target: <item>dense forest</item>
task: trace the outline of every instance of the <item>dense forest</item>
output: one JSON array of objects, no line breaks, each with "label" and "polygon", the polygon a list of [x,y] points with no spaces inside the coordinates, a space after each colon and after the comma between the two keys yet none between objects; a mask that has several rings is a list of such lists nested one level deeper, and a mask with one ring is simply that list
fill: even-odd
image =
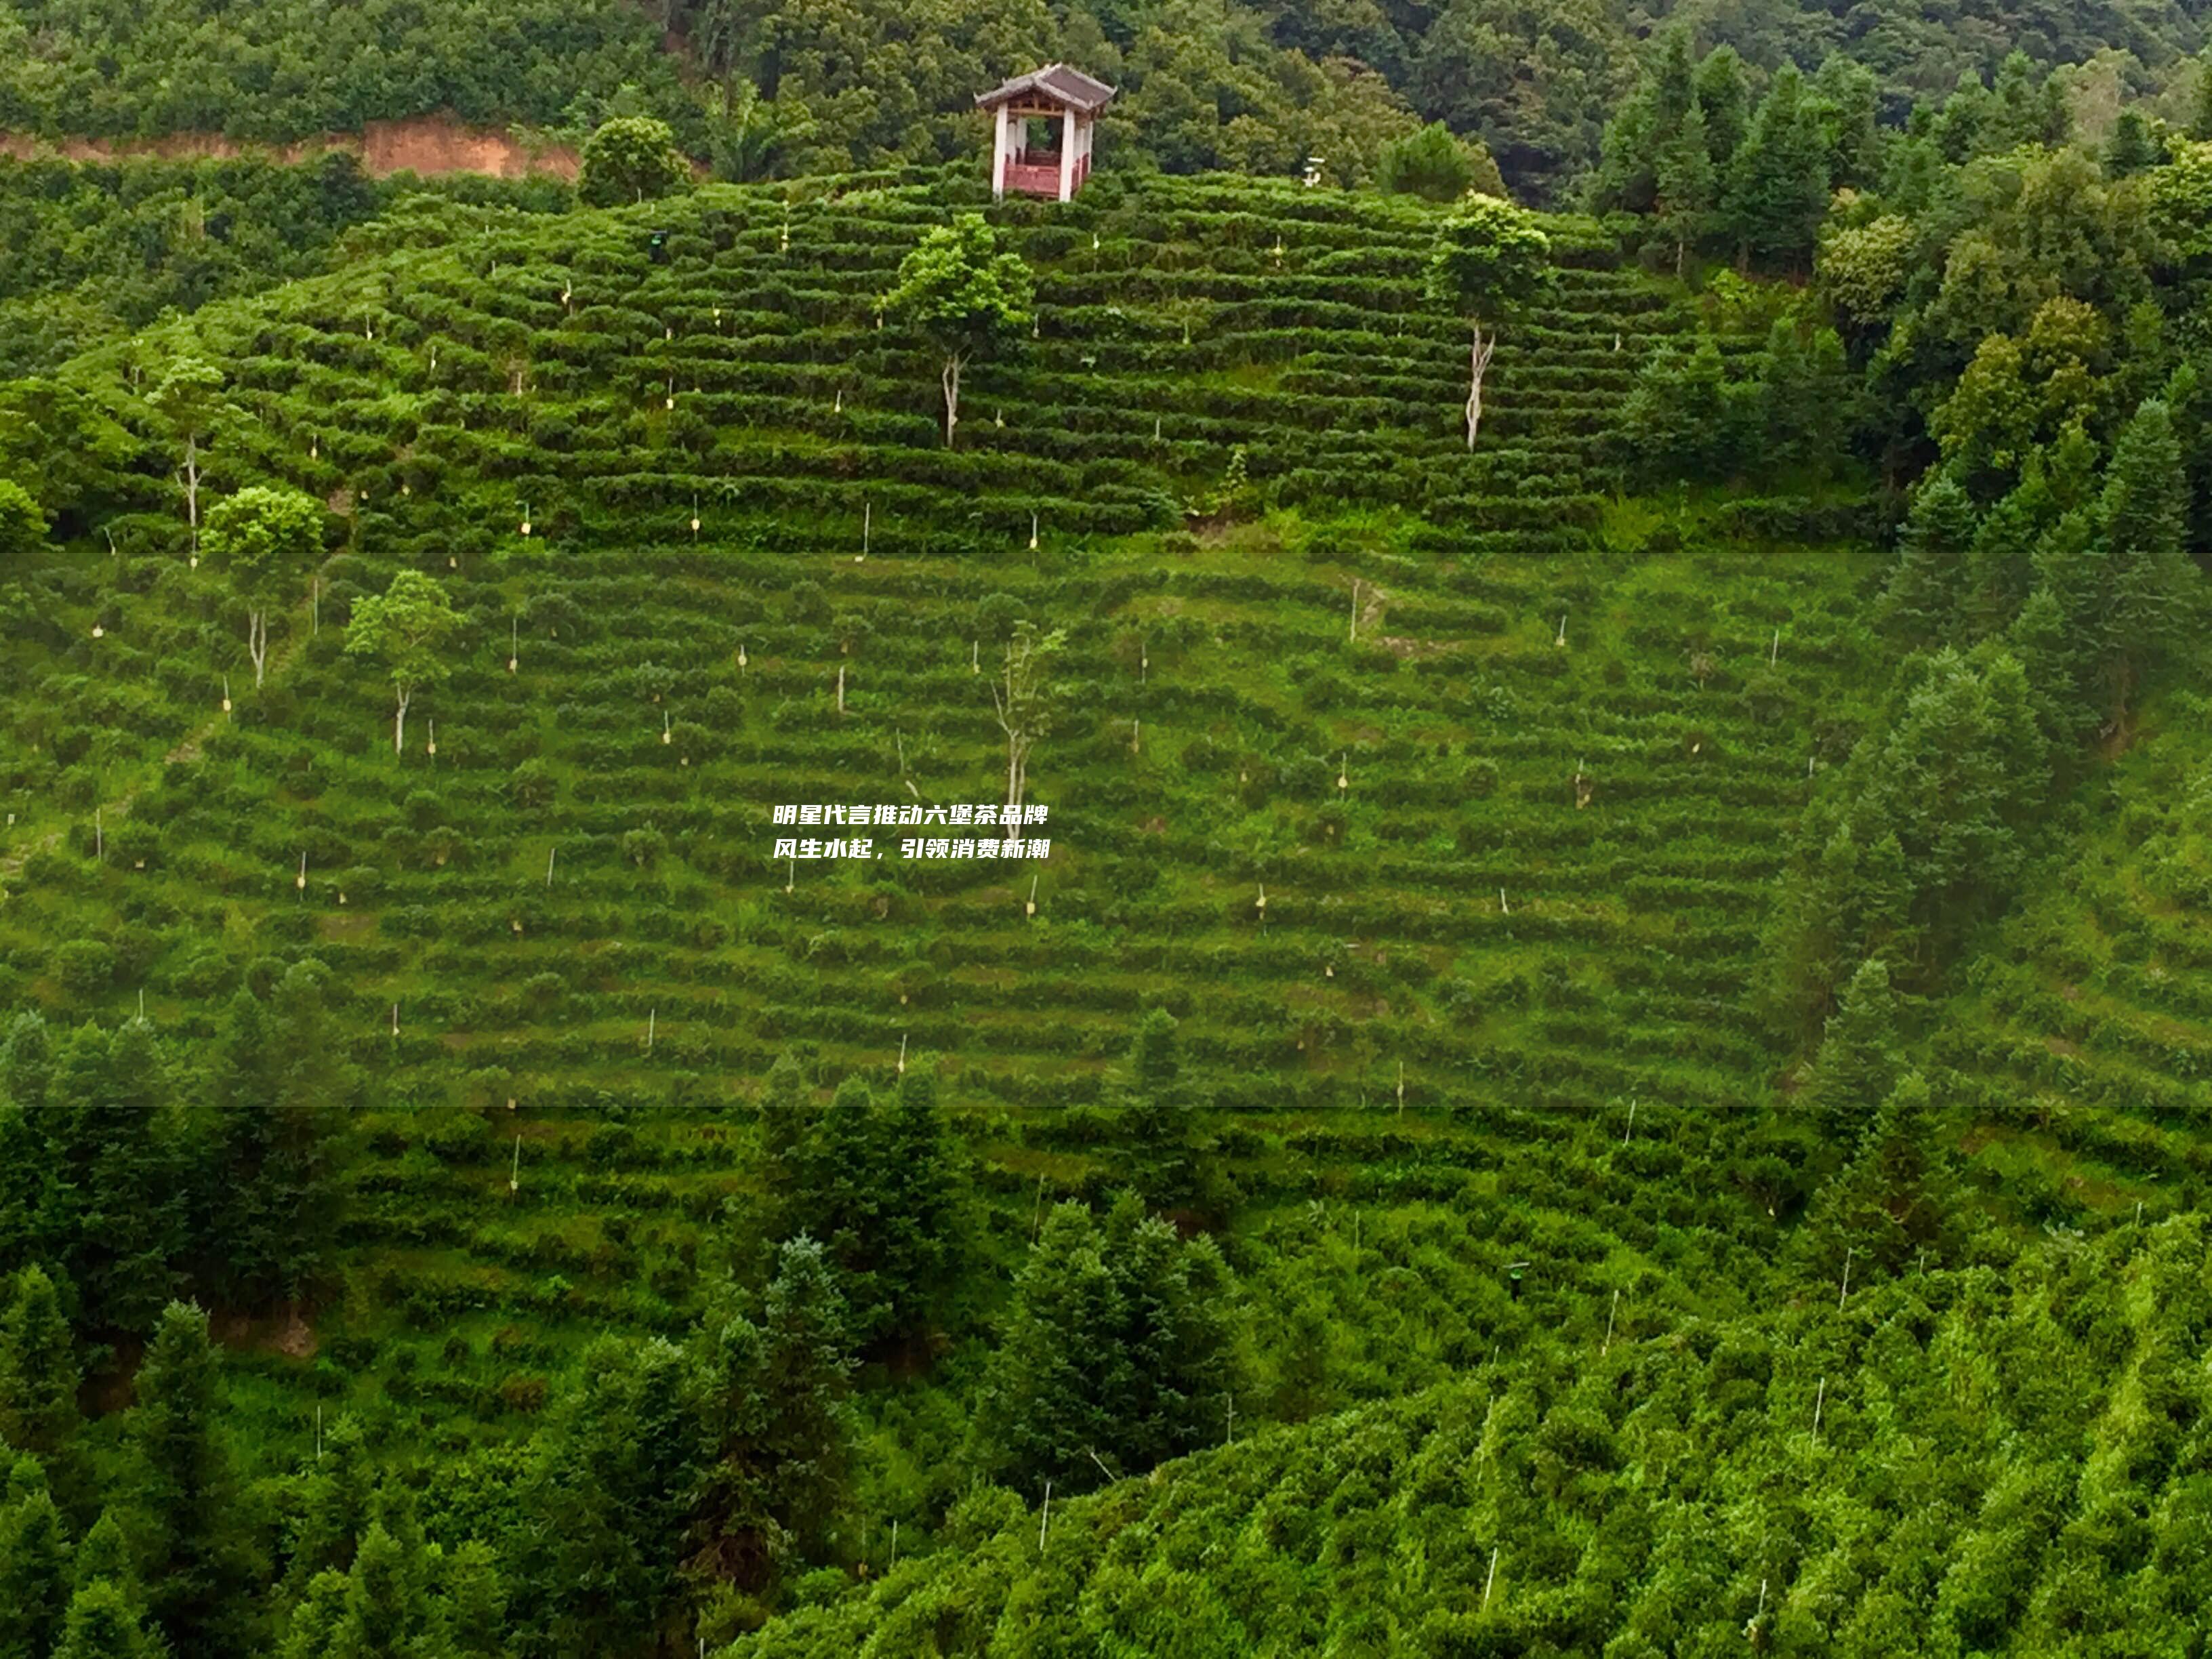
[{"label": "dense forest", "polygon": [[[52,139],[214,133],[268,143],[438,111],[574,141],[577,178],[371,177],[352,155],[0,161],[0,1659],[504,1659],[675,1655],[2199,1655],[2212,1511],[2212,710],[2203,641],[2212,527],[2212,94],[2185,10],[1419,5],[872,12],[866,4],[251,7],[9,3],[0,128]],[[1067,203],[991,198],[974,92],[1056,58],[1117,83],[1091,179]]]}]

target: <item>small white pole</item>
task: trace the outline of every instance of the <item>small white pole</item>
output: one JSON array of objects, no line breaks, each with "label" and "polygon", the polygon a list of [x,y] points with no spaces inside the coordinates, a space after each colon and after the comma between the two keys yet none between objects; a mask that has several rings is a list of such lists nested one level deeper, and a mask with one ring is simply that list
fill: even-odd
[{"label": "small white pole", "polygon": [[1819,1434],[1824,1406],[1825,1395],[1825,1376],[1820,1379],[1816,1396],[1816,1406],[1813,1432],[1816,1439]]},{"label": "small white pole", "polygon": [[1855,1246],[1847,1247],[1846,1258],[1842,1274],[1842,1287],[1839,1292],[1838,1304],[1839,1311],[1843,1307],[1848,1294],[1849,1275],[1851,1257],[1855,1251]]},{"label": "small white pole", "polygon": [[1486,1611],[1491,1596],[1499,1552],[1498,1547],[1494,1546],[1489,1565],[1480,1611]]},{"label": "small white pole", "polygon": [[1638,1101],[1632,1096],[1630,1103],[1626,1126],[1624,1132],[1623,1145],[1626,1146],[1632,1133],[1633,1122]]},{"label": "small white pole", "polygon": [[1044,1498],[1041,1516],[1038,1548],[1042,1553],[1045,1547],[1046,1529],[1048,1522],[1051,1482],[1048,1479],[1046,1483]]},{"label": "small white pole", "polygon": [[521,1137],[518,1133],[515,1139],[511,1170],[510,1184],[510,1195],[519,1191],[519,1159]]},{"label": "small white pole", "polygon": [[545,880],[546,886],[550,888],[553,877],[557,847],[549,847],[548,859]]},{"label": "small white pole", "polygon": [[906,1055],[908,1042],[907,1034],[902,1033],[901,1042],[896,1070],[899,1075],[903,1076],[906,1066]]},{"label": "small white pole", "polygon": [[1605,1336],[1601,1349],[1601,1356],[1609,1351],[1610,1340],[1614,1329],[1620,1293],[1617,1287],[1613,1292]]},{"label": "small white pole", "polygon": [[657,1024],[657,1007],[649,1010],[648,1031],[647,1051],[650,1054],[654,1043]]}]

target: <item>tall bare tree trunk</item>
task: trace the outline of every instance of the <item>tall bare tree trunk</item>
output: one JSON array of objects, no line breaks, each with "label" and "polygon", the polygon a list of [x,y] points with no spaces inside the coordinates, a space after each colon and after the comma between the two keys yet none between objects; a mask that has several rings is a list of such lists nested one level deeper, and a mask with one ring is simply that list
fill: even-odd
[{"label": "tall bare tree trunk", "polygon": [[1472,322],[1473,336],[1470,357],[1470,389],[1466,405],[1467,443],[1470,452],[1474,448],[1482,412],[1482,393],[1484,380],[1497,343],[1494,337],[1486,339],[1480,321]]},{"label": "tall bare tree trunk", "polygon": [[267,646],[265,611],[256,610],[249,612],[249,626],[248,642],[249,656],[255,668],[255,683],[257,689],[263,685]]},{"label": "tall bare tree trunk", "polygon": [[193,556],[197,557],[198,523],[197,504],[199,483],[196,434],[187,432],[185,462],[179,474],[186,498],[188,521],[191,532],[191,546]]},{"label": "tall bare tree trunk", "polygon": [[953,447],[955,429],[958,420],[959,386],[962,362],[957,354],[946,357],[941,375],[945,411],[945,443],[948,447]]},{"label": "tall bare tree trunk", "polygon": [[397,694],[394,744],[396,756],[404,754],[404,724],[411,697],[408,690],[402,689]]}]

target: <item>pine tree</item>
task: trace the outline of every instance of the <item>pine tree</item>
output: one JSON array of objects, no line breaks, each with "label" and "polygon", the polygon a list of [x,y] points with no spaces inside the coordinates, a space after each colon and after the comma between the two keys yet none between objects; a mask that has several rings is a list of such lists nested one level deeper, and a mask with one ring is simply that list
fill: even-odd
[{"label": "pine tree", "polygon": [[1880,184],[1884,167],[1878,81],[1871,70],[1842,53],[1832,53],[1822,62],[1811,88],[1812,106],[1826,144],[1829,182],[1835,186],[1871,190]]},{"label": "pine tree", "polygon": [[804,1190],[811,1182],[811,1154],[819,1112],[813,1103],[806,1080],[795,1056],[787,1050],[776,1059],[763,1085],[758,1109],[758,1136],[764,1188],[771,1211],[778,1214],[771,1227],[772,1236],[782,1237],[799,1228],[781,1208],[793,1193]]},{"label": "pine tree", "polygon": [[1729,165],[1749,131],[1751,114],[1749,84],[1743,61],[1733,47],[1724,45],[1715,48],[1698,65],[1695,81],[1695,95],[1709,140],[1717,177],[1725,179]]},{"label": "pine tree", "polygon": [[461,1659],[502,1659],[507,1651],[506,1643],[507,1600],[496,1553],[491,1545],[472,1538],[447,1553],[443,1566],[441,1601],[437,1628],[444,1644]]},{"label": "pine tree", "polygon": [[1222,1432],[1232,1381],[1228,1366],[1232,1336],[1226,1269],[1210,1238],[1183,1243],[1169,1224],[1149,1217],[1133,1198],[1124,1197],[1109,1212],[1102,1236],[1103,1255],[1113,1280],[1121,1322],[1112,1335],[1121,1360],[1114,1371],[1127,1389],[1121,1399],[1107,1401],[1115,1429],[1115,1447],[1127,1468],[1140,1468],[1218,1442]]},{"label": "pine tree", "polygon": [[76,1398],[81,1375],[70,1333],[51,1277],[33,1265],[17,1273],[0,1323],[0,1443],[51,1460],[70,1447],[81,1421]]},{"label": "pine tree", "polygon": [[183,1243],[184,1201],[169,1066],[148,1022],[131,1019],[110,1036],[88,1023],[59,1043],[46,1086],[48,1105],[37,1117],[45,1140],[39,1152],[43,1173],[34,1240],[40,1256],[60,1267],[76,1289],[81,1330],[139,1332],[149,1328],[175,1288]]},{"label": "pine tree", "polygon": [[1845,988],[1837,1012],[1827,1021],[1813,1079],[1804,1093],[1803,1109],[1827,1144],[1848,1156],[1894,1084],[1900,1066],[1897,1002],[1886,962],[1877,956],[1862,963]]},{"label": "pine tree", "polygon": [[699,1495],[708,1449],[698,1413],[695,1376],[684,1352],[663,1338],[633,1343],[609,1336],[593,1342],[582,1357],[580,1383],[540,1439],[520,1496],[526,1540],[521,1554],[521,1604],[532,1650],[565,1653],[623,1653],[648,1648],[680,1605],[678,1571],[686,1528]]},{"label": "pine tree", "polygon": [[219,1036],[215,1081],[216,1128],[209,1146],[201,1232],[211,1282],[231,1301],[258,1306],[303,1296],[325,1274],[343,1211],[336,1140],[356,1083],[325,1006],[328,969],[310,958],[288,969],[270,1005],[243,989],[231,1000]]},{"label": "pine tree", "polygon": [[1920,485],[1899,536],[1898,556],[1876,611],[1877,621],[1910,644],[1932,647],[1950,639],[1965,590],[1968,557],[1978,530],[1978,516],[1971,496],[1948,472],[1936,472]]},{"label": "pine tree", "polygon": [[1654,162],[1656,207],[1666,235],[1675,243],[1674,266],[1677,277],[1682,276],[1688,252],[1701,244],[1711,232],[1717,206],[1717,182],[1703,108],[1692,100],[1673,134],[1659,143]]},{"label": "pine tree", "polygon": [[2115,443],[2101,505],[2105,537],[2111,564],[2110,607],[2100,629],[2106,716],[2115,726],[2123,723],[2141,688],[2154,677],[2200,612],[2201,581],[2183,552],[2190,496],[2179,442],[2166,404],[2153,399],[2142,405]]},{"label": "pine tree", "polygon": [[1765,436],[1764,453],[1778,466],[1823,477],[1835,464],[1843,446],[1851,390],[1841,341],[1832,328],[1805,325],[1794,317],[1778,319],[1770,331],[1761,379],[1757,386]]},{"label": "pine tree", "polygon": [[220,1425],[221,1407],[216,1355],[210,1341],[207,1315],[197,1307],[173,1303],[162,1314],[136,1377],[137,1401],[125,1419],[124,1474],[115,1490],[152,1620],[179,1653],[218,1656],[247,1651],[258,1573],[241,1510],[241,1494]]},{"label": "pine tree", "polygon": [[772,1464],[771,1504],[777,1520],[803,1553],[811,1555],[823,1549],[848,1482],[854,1429],[848,1404],[853,1365],[843,1301],[820,1247],[803,1237],[783,1246],[763,1304],[763,1388],[770,1408],[766,1444]]},{"label": "pine tree", "polygon": [[1735,463],[1737,451],[1723,364],[1717,343],[1707,336],[1687,355],[1673,346],[1662,346],[1639,368],[1635,384],[1622,405],[1613,447],[1624,456],[1631,478],[1646,487],[1680,481],[1712,483],[1725,476]]},{"label": "pine tree", "polygon": [[960,1244],[958,1220],[965,1186],[939,1102],[935,1065],[924,1055],[909,1063],[890,1100],[883,1103],[887,1150],[885,1227],[880,1274],[890,1307],[890,1329],[906,1338],[926,1332],[935,1321],[943,1297],[957,1274]]},{"label": "pine tree", "polygon": [[2119,113],[2104,153],[2104,163],[2106,177],[2116,179],[2146,173],[2162,163],[2164,158],[2159,143],[2140,111],[2130,109]]},{"label": "pine tree", "polygon": [[1129,1051],[1127,1079],[1118,1093],[1121,1154],[1118,1161],[1120,1179],[1155,1211],[1206,1212],[1214,1207],[1199,1143],[1194,1105],[1182,1083],[1176,1020],[1165,1009],[1154,1007],[1142,1016]]},{"label": "pine tree", "polygon": [[[150,1630],[143,1604],[123,1586],[105,1578],[94,1580],[76,1591],[69,1606],[62,1642],[53,1651],[52,1659],[164,1659],[164,1645]],[[183,1650],[196,1653],[212,1651],[204,1649]]]},{"label": "pine tree", "polygon": [[2033,585],[2036,549],[2061,512],[2045,465],[2039,459],[2024,470],[2021,482],[1984,514],[1977,526],[1966,562],[1966,591],[1960,607],[1960,627],[1970,639],[1986,638],[2008,629]]},{"label": "pine tree", "polygon": [[1815,1207],[1809,1231],[1833,1267],[1848,1249],[1854,1264],[1898,1272],[1931,1253],[1939,1260],[1951,1237],[1960,1206],[1930,1087],[1918,1073],[1899,1077],[1865,1129],[1852,1162],[1822,1195]]},{"label": "pine tree", "polygon": [[328,1570],[343,1574],[350,1568],[356,1541],[368,1523],[376,1477],[361,1422],[349,1412],[334,1419],[322,1441],[321,1455],[300,1472],[298,1509],[291,1524],[283,1598],[294,1603],[305,1598],[313,1577]]},{"label": "pine tree", "polygon": [[1724,210],[1731,232],[1746,258],[1800,270],[1809,262],[1817,230],[1826,214],[1829,198],[1827,143],[1814,111],[1808,107],[1801,76],[1794,67],[1785,66],[1774,76],[1744,141],[1729,162]]},{"label": "pine tree", "polygon": [[36,1459],[19,1459],[0,1503],[0,1659],[46,1659],[61,1636],[70,1597],[70,1553],[64,1526]]},{"label": "pine tree", "polygon": [[841,1082],[820,1119],[805,1160],[807,1182],[787,1214],[787,1224],[817,1240],[836,1267],[854,1332],[866,1344],[881,1335],[891,1323],[891,1304],[878,1274],[884,1254],[889,1164],[888,1126],[866,1080],[855,1074]]},{"label": "pine tree", "polygon": [[1102,1479],[1092,1453],[1112,1448],[1116,1432],[1111,1405],[1127,1397],[1127,1359],[1110,1336],[1122,1325],[1117,1285],[1102,1255],[1097,1231],[1089,1212],[1078,1204],[1059,1204],[1048,1212],[1015,1283],[1013,1301],[977,1422],[1000,1465],[1022,1489],[1040,1492],[1047,1479],[1061,1492],[1086,1489]]},{"label": "pine tree", "polygon": [[732,1304],[711,1310],[697,1338],[705,1390],[707,1435],[713,1449],[695,1526],[695,1570],[757,1593],[793,1564],[822,1550],[848,1487],[854,1431],[848,1402],[852,1364],[837,1284],[819,1244],[803,1237],[785,1244],[757,1322]]}]

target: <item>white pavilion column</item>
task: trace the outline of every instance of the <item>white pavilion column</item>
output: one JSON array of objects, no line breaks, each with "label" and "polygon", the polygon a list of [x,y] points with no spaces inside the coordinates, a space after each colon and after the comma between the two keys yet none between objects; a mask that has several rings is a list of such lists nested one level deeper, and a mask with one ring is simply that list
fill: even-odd
[{"label": "white pavilion column", "polygon": [[1070,201],[1074,191],[1076,153],[1079,137],[1078,125],[1079,118],[1075,111],[1069,109],[1063,115],[1060,149],[1059,201]]},{"label": "white pavilion column", "polygon": [[994,201],[1003,199],[1010,155],[1009,147],[1010,117],[1008,106],[1002,102],[996,107],[994,148],[992,183]]}]

